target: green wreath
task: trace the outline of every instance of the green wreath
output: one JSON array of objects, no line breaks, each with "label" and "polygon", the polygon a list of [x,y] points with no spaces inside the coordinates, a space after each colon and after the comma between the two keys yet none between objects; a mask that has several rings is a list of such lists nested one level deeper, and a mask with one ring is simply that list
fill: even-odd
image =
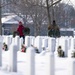
[{"label": "green wreath", "polygon": [[24,30],[23,31],[24,36],[25,35],[29,35],[30,33],[30,29],[27,27],[26,26]]}]

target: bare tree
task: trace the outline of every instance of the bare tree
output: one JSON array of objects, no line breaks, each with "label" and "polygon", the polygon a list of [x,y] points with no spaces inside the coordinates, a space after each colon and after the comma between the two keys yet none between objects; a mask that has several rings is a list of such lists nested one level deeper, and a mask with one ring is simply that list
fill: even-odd
[{"label": "bare tree", "polygon": [[2,8],[7,5],[11,4],[13,2],[3,3],[2,4],[2,0],[0,0],[0,35],[2,35],[2,20],[1,22],[2,14]]},{"label": "bare tree", "polygon": [[[51,20],[50,11],[49,11],[52,6],[52,11],[53,9],[53,5],[54,5],[60,2],[62,0],[53,1],[55,0],[48,1],[50,0],[46,0],[47,10],[48,15],[49,27],[51,24]],[[54,16],[54,12],[52,12],[53,14]]]},{"label": "bare tree", "polygon": [[67,4],[63,3],[61,3],[57,6],[56,7],[55,9],[57,9],[55,13],[56,13],[56,20],[58,24],[60,27],[69,28],[74,27],[75,23],[75,15],[74,17],[75,13],[75,10],[72,5]]},{"label": "bare tree", "polygon": [[[43,26],[42,24],[43,24],[44,21],[47,19],[46,9],[44,7],[42,7],[43,5],[42,5],[42,0],[41,1],[40,0],[36,2],[36,5],[34,5],[34,7],[32,7],[33,8],[33,10],[31,10],[32,12],[30,13],[30,15],[32,17],[32,20],[33,20],[34,30],[35,33],[34,34],[35,36],[40,35],[40,30],[41,30],[41,28]],[[34,11],[33,11],[34,10]]]},{"label": "bare tree", "polygon": [[[45,10],[43,6],[42,8],[43,4],[42,6],[42,0],[34,0],[36,1],[30,0],[20,0],[17,2],[18,1],[14,1],[11,5],[10,11],[11,11],[23,19],[25,25],[27,25],[27,21],[31,18],[32,22],[33,20],[34,33],[35,31],[34,35],[37,36],[35,35],[40,35],[40,30],[43,22],[47,17],[46,12],[46,8]],[[13,9],[14,7],[15,9],[16,10]]]},{"label": "bare tree", "polygon": [[[47,20],[47,14],[48,12],[48,21],[49,21],[48,25],[51,25],[51,20],[50,11],[50,7],[51,7],[56,4],[60,2],[61,0],[56,1],[58,0],[54,1],[52,0],[52,3],[50,0],[46,0],[46,1],[45,5],[44,2],[41,0],[9,0],[8,4],[4,4],[1,6],[4,6],[10,4],[11,5],[10,10],[11,11],[13,12],[22,18],[25,24],[26,24],[27,21],[30,17],[33,22],[34,28],[35,36],[40,34],[40,30],[42,26],[43,23],[45,23],[43,22]],[[15,7],[15,11],[14,9]],[[46,10],[47,8],[47,11]]]}]

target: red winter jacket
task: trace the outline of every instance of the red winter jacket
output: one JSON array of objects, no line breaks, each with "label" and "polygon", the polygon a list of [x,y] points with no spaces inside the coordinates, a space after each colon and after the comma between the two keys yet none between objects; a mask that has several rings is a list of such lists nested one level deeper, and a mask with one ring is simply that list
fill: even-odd
[{"label": "red winter jacket", "polygon": [[25,27],[23,25],[19,25],[19,28],[18,26],[17,30],[20,36],[24,36],[23,31]]}]

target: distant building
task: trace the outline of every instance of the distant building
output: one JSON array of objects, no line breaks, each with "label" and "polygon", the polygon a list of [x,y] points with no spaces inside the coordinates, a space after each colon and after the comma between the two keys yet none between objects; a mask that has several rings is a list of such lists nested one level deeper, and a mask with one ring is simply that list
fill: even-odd
[{"label": "distant building", "polygon": [[2,33],[6,35],[12,34],[15,30],[16,31],[18,24],[19,21],[21,21],[21,18],[16,15],[12,15],[14,14],[7,16],[6,16],[2,18]]},{"label": "distant building", "polygon": [[61,28],[60,31],[60,35],[63,36],[74,36],[74,29],[72,28]]},{"label": "distant building", "polygon": [[[15,31],[15,32],[18,26],[19,21],[21,21],[23,23],[22,18],[20,18],[19,16],[13,14],[9,14],[9,16],[7,16],[7,14],[4,14],[4,17],[3,16],[1,20],[2,20],[2,34],[4,34],[4,35],[9,35],[12,34]],[[29,27],[31,32],[30,32],[30,35],[34,35],[34,27],[32,26],[32,24],[28,24],[26,26]],[[25,26],[25,25],[24,26]]]}]

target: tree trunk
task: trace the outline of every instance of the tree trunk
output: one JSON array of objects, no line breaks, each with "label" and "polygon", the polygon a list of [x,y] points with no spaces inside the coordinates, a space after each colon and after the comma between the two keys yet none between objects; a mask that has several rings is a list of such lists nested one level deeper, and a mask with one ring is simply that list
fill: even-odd
[{"label": "tree trunk", "polygon": [[[54,16],[55,18],[54,13],[54,6],[51,7],[52,13],[51,11],[52,14],[51,19],[52,17],[52,21],[55,20]],[[53,4],[53,0],[51,0],[51,6]]]},{"label": "tree trunk", "polygon": [[[54,3],[53,4],[53,0],[51,0],[51,5],[49,7],[49,0],[46,0],[47,9],[48,17],[49,25],[48,26],[52,25],[51,24],[51,16],[49,12],[50,12],[52,11],[49,11],[49,8],[52,7],[54,6],[52,5],[54,5],[60,2],[62,0],[59,0]],[[54,12],[53,7],[52,10],[53,15],[52,13],[53,16],[53,20],[54,18]]]},{"label": "tree trunk", "polygon": [[27,22],[26,17],[23,17],[24,26],[28,25],[26,24],[26,20]]},{"label": "tree trunk", "polygon": [[50,0],[46,0],[47,7],[47,11],[48,17],[49,27],[51,24],[51,19],[49,11],[49,6],[48,1]]}]

